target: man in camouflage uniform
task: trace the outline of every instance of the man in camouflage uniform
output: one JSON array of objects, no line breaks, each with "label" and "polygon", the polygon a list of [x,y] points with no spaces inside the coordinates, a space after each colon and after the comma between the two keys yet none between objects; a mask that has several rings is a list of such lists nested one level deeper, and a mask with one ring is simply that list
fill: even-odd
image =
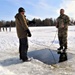
[{"label": "man in camouflage uniform", "polygon": [[67,48],[67,34],[69,21],[70,21],[68,16],[64,14],[64,9],[60,9],[60,15],[57,19],[57,23],[56,26],[58,29],[58,36],[60,48],[59,46],[58,51],[59,53],[62,49],[64,53],[65,52]]},{"label": "man in camouflage uniform", "polygon": [[28,59],[27,55],[28,47],[28,41],[27,37],[31,37],[31,33],[28,27],[26,20],[26,16],[25,15],[24,16],[25,12],[24,8],[20,7],[18,10],[18,12],[15,16],[15,20],[17,33],[19,40],[19,45],[20,43],[19,47],[20,59],[24,60],[22,61],[27,61]]}]

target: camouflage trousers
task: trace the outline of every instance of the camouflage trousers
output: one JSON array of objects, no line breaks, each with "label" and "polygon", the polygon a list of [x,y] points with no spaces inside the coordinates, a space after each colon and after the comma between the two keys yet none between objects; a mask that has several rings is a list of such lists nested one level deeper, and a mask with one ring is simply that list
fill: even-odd
[{"label": "camouflage trousers", "polygon": [[67,31],[62,31],[64,32],[59,31],[61,32],[58,32],[58,36],[59,42],[60,47],[64,47],[67,48]]}]

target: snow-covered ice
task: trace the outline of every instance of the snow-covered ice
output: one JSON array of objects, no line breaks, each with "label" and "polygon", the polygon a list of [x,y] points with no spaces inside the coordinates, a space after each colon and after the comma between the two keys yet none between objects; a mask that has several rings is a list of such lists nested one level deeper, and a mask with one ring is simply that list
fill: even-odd
[{"label": "snow-covered ice", "polygon": [[3,32],[4,31],[0,32],[0,75],[74,75],[75,73],[75,63],[74,65],[75,59],[75,26],[69,26],[68,35],[68,47],[67,54],[68,60],[63,62],[59,63],[59,59],[60,55],[56,52],[58,47],[59,47],[58,41],[57,30],[55,27],[31,27],[29,28],[32,34],[32,37],[28,38],[29,43],[28,56],[33,60],[29,62],[23,62],[20,60],[19,59],[18,49],[19,45],[18,41],[19,43],[16,33],[16,29],[14,28],[11,29],[11,32],[7,31]]}]

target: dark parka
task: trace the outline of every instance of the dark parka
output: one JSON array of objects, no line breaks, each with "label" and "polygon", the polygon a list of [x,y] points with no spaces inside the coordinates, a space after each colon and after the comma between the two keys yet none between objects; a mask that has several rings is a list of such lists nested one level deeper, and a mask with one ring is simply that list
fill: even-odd
[{"label": "dark parka", "polygon": [[16,13],[15,20],[16,26],[18,38],[23,38],[27,37],[27,33],[26,30],[28,30],[27,22],[26,21],[26,17],[23,15],[19,13],[17,15]]}]

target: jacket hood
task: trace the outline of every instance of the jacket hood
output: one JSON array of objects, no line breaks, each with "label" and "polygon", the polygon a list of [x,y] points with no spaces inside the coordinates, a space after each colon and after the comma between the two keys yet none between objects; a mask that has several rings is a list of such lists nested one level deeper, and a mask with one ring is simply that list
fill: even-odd
[{"label": "jacket hood", "polygon": [[17,13],[15,16],[15,18],[19,18],[20,14],[21,13]]},{"label": "jacket hood", "polygon": [[[15,15],[15,18],[19,18],[21,15],[22,14],[18,13]],[[26,17],[25,14],[24,17]]]}]

